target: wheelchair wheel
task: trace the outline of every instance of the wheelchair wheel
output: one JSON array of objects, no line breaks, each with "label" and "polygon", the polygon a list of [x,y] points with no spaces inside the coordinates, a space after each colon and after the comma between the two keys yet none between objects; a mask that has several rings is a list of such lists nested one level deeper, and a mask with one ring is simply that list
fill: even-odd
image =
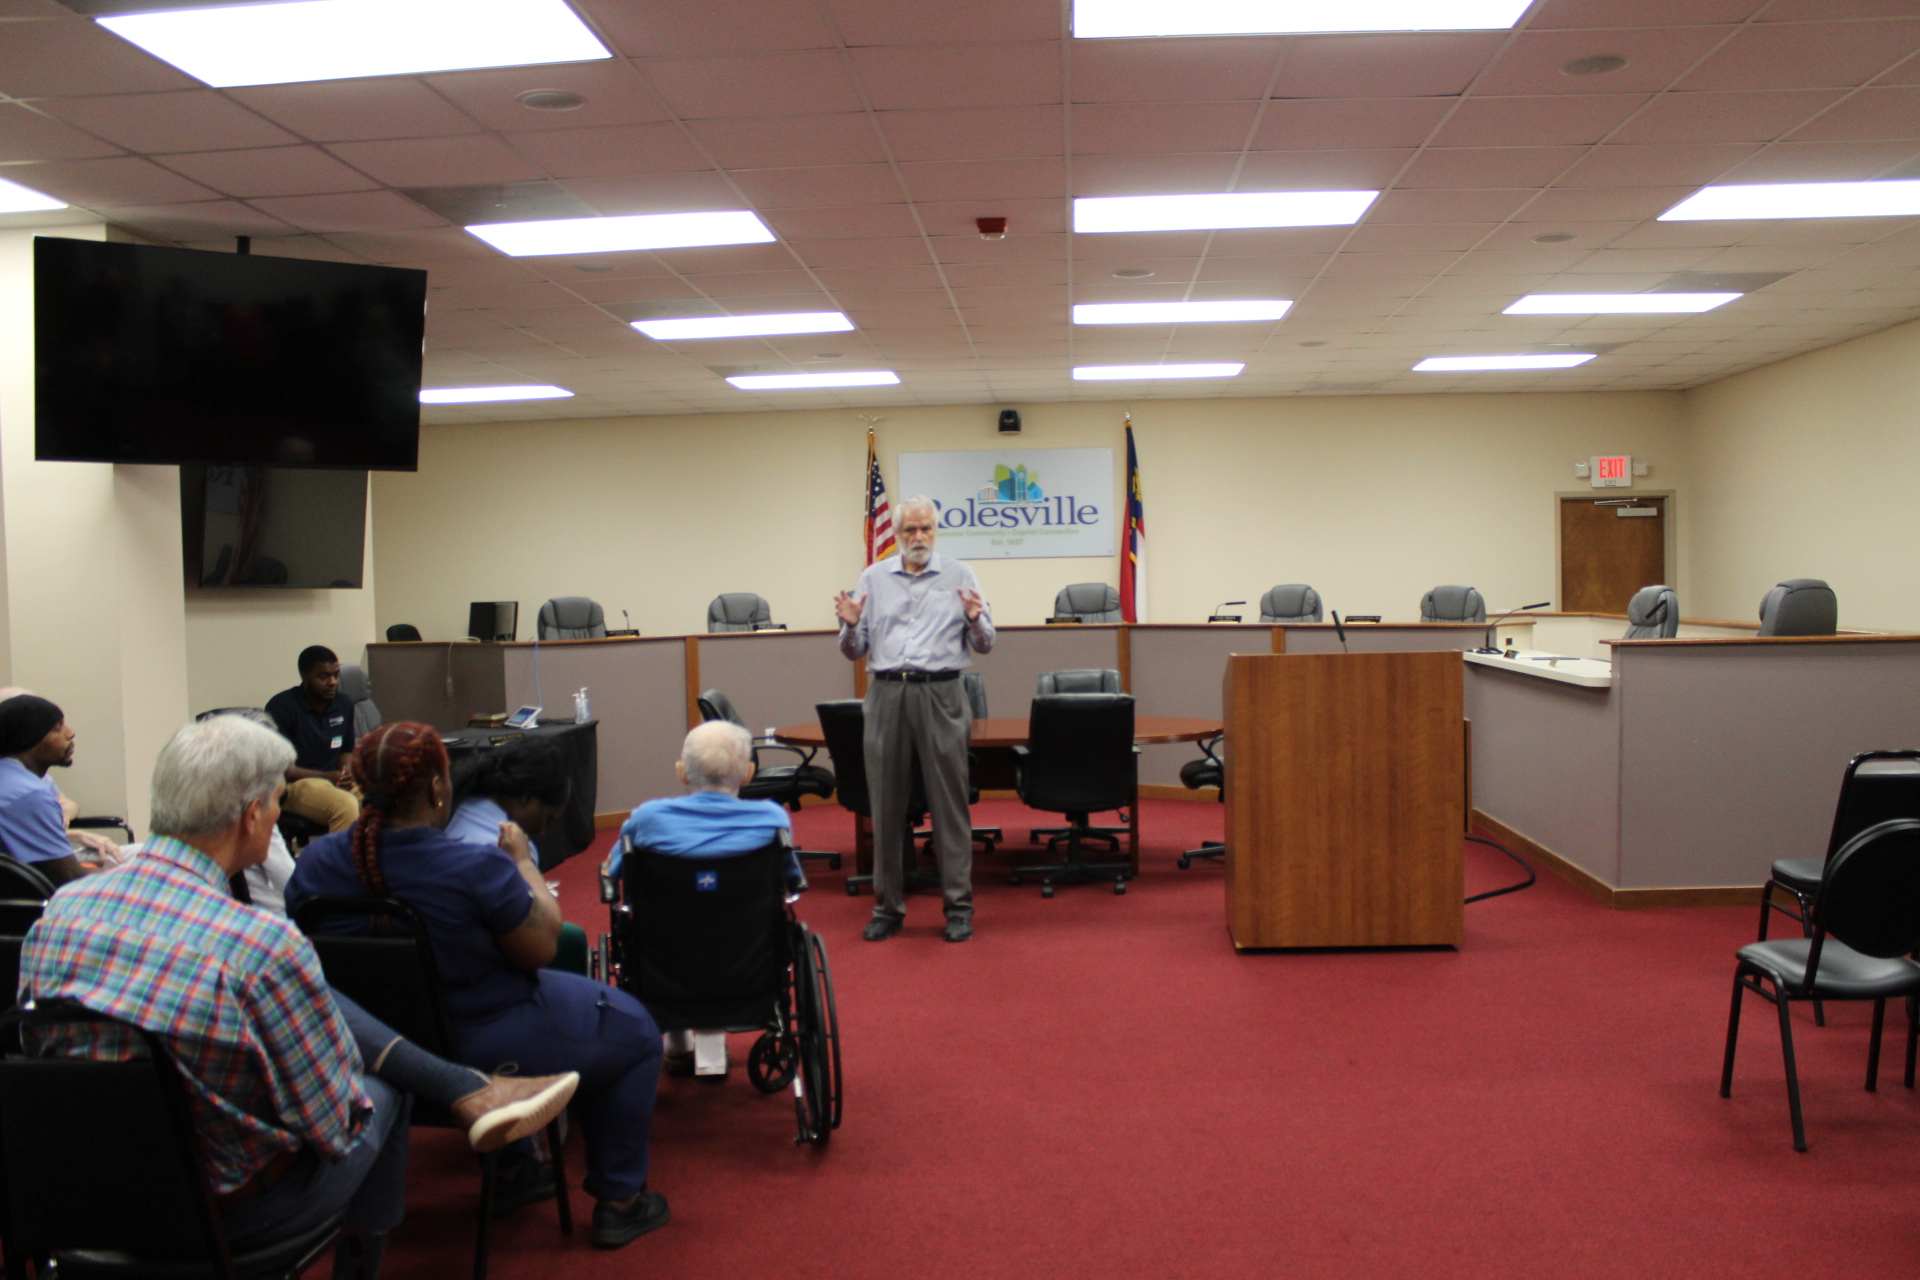
[{"label": "wheelchair wheel", "polygon": [[793,1082],[798,1130],[795,1141],[824,1149],[839,1124],[841,1107],[840,1062],[837,1014],[823,940],[802,925],[796,926],[794,1006],[799,1035],[798,1072]]},{"label": "wheelchair wheel", "polygon": [[786,1088],[791,1084],[799,1064],[798,1043],[792,1036],[769,1031],[762,1034],[755,1042],[748,1057],[747,1068],[748,1079],[755,1089],[764,1094],[772,1094]]}]

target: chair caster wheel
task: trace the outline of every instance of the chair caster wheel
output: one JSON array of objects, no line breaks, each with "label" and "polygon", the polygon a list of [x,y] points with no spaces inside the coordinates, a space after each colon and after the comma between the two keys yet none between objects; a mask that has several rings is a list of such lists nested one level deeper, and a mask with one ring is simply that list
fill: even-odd
[{"label": "chair caster wheel", "polygon": [[859,887],[849,882],[845,887],[846,894],[850,897],[857,897],[859,893]]},{"label": "chair caster wheel", "polygon": [[1010,886],[1019,886],[1022,882],[1021,877],[1017,873],[1009,876],[1008,882]]},{"label": "chair caster wheel", "polygon": [[1055,890],[1053,885],[1049,883],[1041,886],[1041,894],[1043,898],[1051,899],[1054,895]]},{"label": "chair caster wheel", "polygon": [[834,854],[828,861],[829,868],[833,870],[840,870],[842,867],[842,857],[838,854]]},{"label": "chair caster wheel", "polygon": [[1190,857],[1183,855],[1178,859],[1177,864],[1180,870],[1190,869],[1191,861]]},{"label": "chair caster wheel", "polygon": [[1116,896],[1126,895],[1127,889],[1125,881],[1116,881],[1113,890]]}]

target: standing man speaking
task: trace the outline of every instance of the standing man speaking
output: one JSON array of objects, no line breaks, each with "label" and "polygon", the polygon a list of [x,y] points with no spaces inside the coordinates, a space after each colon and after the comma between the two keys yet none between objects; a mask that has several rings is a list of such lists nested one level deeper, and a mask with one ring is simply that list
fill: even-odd
[{"label": "standing man speaking", "polygon": [[989,653],[996,633],[971,567],[935,553],[936,507],[930,498],[913,495],[898,505],[900,554],[869,565],[852,595],[843,591],[835,599],[841,653],[851,660],[867,656],[869,684],[864,703],[864,757],[873,819],[875,911],[862,936],[870,942],[891,938],[903,925],[907,809],[916,754],[930,807],[946,915],[945,941],[964,942],[972,938],[971,824],[967,800],[971,714],[959,676],[970,663],[969,651]]}]

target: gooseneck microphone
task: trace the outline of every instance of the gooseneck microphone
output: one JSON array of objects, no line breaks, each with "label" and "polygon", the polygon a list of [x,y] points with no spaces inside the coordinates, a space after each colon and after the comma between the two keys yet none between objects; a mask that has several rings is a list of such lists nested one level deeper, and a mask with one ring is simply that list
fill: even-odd
[{"label": "gooseneck microphone", "polygon": [[1502,651],[1494,644],[1494,633],[1500,623],[1517,614],[1547,607],[1552,601],[1545,601],[1518,607],[1496,617],[1488,626],[1484,646],[1473,651],[1484,654],[1497,654]]},{"label": "gooseneck microphone", "polygon": [[1344,652],[1349,652],[1346,633],[1338,611],[1334,610],[1331,614],[1334,626]]},{"label": "gooseneck microphone", "polygon": [[1246,604],[1246,600],[1221,602],[1208,619],[1208,623],[1238,623],[1242,621],[1242,615],[1226,615],[1222,612],[1226,607],[1242,606]]}]

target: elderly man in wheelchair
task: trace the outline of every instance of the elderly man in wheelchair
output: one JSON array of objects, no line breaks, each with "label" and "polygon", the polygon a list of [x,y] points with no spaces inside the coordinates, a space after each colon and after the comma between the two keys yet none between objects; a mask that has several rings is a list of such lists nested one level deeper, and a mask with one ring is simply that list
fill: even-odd
[{"label": "elderly man in wheelchair", "polygon": [[752,775],[751,739],[746,730],[727,721],[709,721],[689,732],[676,770],[689,794],[644,803],[630,816],[600,874],[602,900],[610,904],[610,928],[595,952],[599,975],[644,1002],[666,1036],[668,1073],[726,1075],[725,1033],[760,1031],[747,1063],[750,1083],[766,1094],[793,1087],[800,1142],[823,1147],[840,1120],[839,1038],[825,945],[791,910],[807,884],[791,842],[788,813],[774,802],[740,800],[738,790]]}]

